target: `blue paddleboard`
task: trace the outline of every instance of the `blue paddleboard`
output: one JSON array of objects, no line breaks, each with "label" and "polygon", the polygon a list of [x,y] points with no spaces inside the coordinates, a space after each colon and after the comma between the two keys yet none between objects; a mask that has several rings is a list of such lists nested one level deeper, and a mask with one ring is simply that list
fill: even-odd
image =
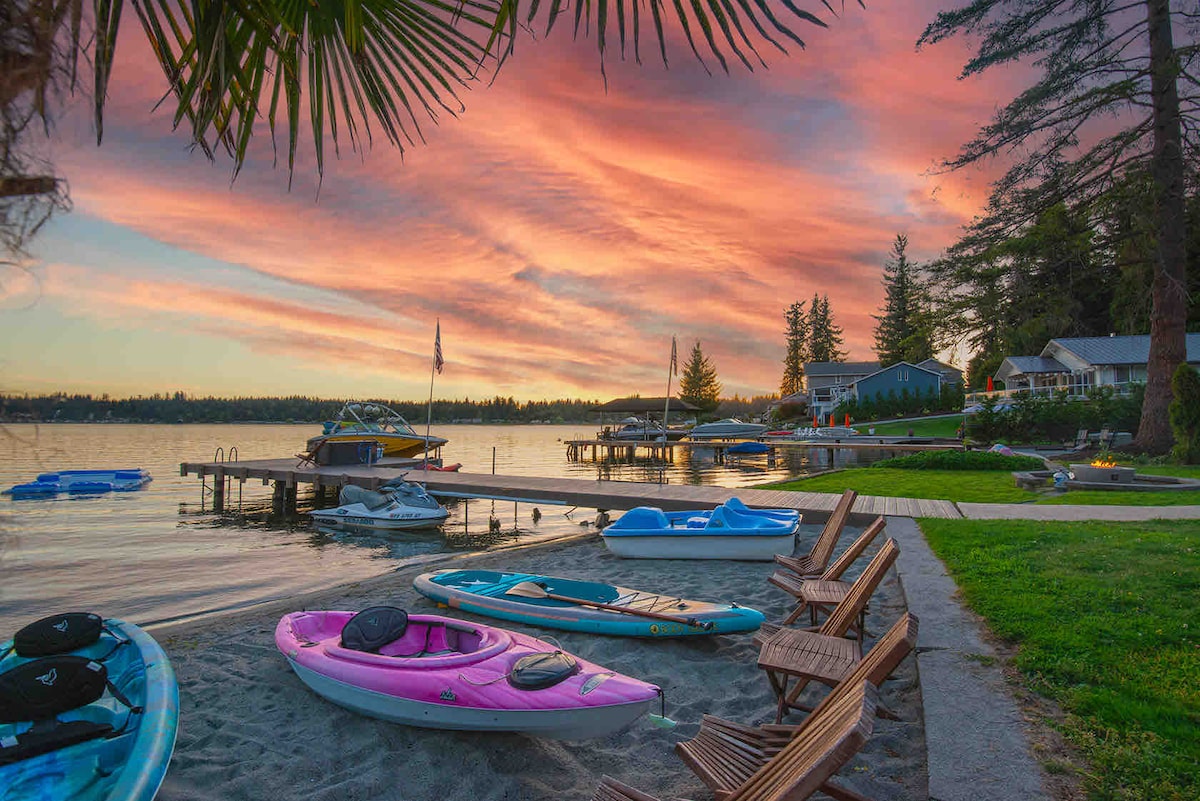
[{"label": "blue paddleboard", "polygon": [[[426,597],[452,608],[500,619],[555,628],[610,635],[648,637],[671,637],[750,632],[758,629],[764,618],[758,610],[733,604],[722,604],[689,600],[665,594],[640,591],[599,582],[582,581],[558,577],[482,570],[444,570],[417,576],[413,587]],[[515,586],[532,581],[550,594],[629,608],[629,612],[613,611],[551,598],[531,598],[509,593]],[[648,612],[677,618],[670,621],[639,616],[633,612]]]}]

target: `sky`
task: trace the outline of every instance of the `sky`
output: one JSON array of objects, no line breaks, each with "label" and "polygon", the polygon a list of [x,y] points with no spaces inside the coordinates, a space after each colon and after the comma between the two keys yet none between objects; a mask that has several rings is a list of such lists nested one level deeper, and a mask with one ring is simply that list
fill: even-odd
[{"label": "sky", "polygon": [[445,367],[432,388],[437,398],[605,398],[664,394],[672,335],[678,339],[681,367],[696,341],[716,368],[725,396],[777,393],[784,359],[784,310],[793,302],[827,294],[851,360],[873,359],[873,318],[883,299],[882,270],[897,232],[908,235],[910,259],[934,259],[982,207],[999,163],[946,175],[935,170],[1018,90],[1016,70],[957,80],[970,43],[961,40],[915,50],[918,35],[945,2],[882,0],[864,10],[850,3],[836,19],[814,3],[830,28],[795,24],[808,48],[764,53],[770,68],[708,75],[676,37],[668,44],[669,70],[643,48],[642,67],[609,52],[606,88],[593,39],[573,40],[565,26],[536,41],[526,36],[493,83],[482,82],[465,95],[466,112],[423,127],[427,142],[400,153],[380,138],[367,153],[328,154],[320,193],[307,139],[290,192],[286,167],[273,167],[270,139],[261,136],[236,182],[227,158],[211,163],[171,127],[169,109],[151,110],[166,87],[137,27],[122,31],[106,114],[104,145],[96,146],[85,99],[74,101],[47,147],[69,184],[74,209],[53,219],[34,244],[34,263],[0,278],[0,391],[242,396],[303,394],[327,398],[423,399],[429,395],[435,326],[440,322]]}]

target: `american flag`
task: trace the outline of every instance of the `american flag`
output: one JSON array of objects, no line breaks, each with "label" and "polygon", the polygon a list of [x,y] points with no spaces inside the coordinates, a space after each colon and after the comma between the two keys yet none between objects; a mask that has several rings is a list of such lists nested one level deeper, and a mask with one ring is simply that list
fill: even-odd
[{"label": "american flag", "polygon": [[434,365],[436,372],[440,374],[443,371],[444,363],[440,338],[440,319],[437,324],[434,351]]},{"label": "american flag", "polygon": [[672,336],[672,347],[670,363],[670,369],[672,374],[678,374],[677,363],[677,348],[675,335]]}]

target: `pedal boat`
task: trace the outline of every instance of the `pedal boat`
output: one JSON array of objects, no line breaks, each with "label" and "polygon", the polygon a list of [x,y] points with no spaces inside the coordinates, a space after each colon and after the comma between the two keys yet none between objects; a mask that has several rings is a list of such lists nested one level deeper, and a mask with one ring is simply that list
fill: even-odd
[{"label": "pedal boat", "polygon": [[800,519],[799,514],[791,510],[741,511],[727,503],[710,511],[665,512],[659,507],[637,507],[626,512],[615,522],[601,531],[606,547],[615,555],[628,558],[682,559],[719,559],[761,561],[771,561],[776,553],[792,554]]},{"label": "pedal boat", "polygon": [[363,643],[343,635],[381,608],[388,617],[404,611],[378,607],[358,613],[343,611],[294,612],[281,618],[275,633],[276,644],[300,679],[318,694],[343,707],[365,715],[413,726],[441,729],[518,732],[555,739],[582,739],[604,736],[623,729],[647,711],[661,693],[657,686],[611,671],[522,633],[433,615],[407,615],[398,636],[384,635],[387,642],[369,651],[356,649]]}]

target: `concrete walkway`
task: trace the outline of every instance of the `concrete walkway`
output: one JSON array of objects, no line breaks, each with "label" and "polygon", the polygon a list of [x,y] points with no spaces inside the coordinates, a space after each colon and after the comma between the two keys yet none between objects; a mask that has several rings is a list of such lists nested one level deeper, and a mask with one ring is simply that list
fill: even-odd
[{"label": "concrete walkway", "polygon": [[1156,519],[1200,519],[1200,506],[1191,505],[1171,506],[1124,506],[1005,504],[975,503],[957,502],[956,506],[966,519],[1011,519],[1051,521],[1071,521],[1094,520],[1117,521],[1144,521]]},{"label": "concrete walkway", "polygon": [[957,598],[958,588],[929,547],[915,521],[910,518],[889,518],[886,531],[901,547],[896,567],[909,610],[921,620],[916,659],[924,709],[930,801],[1049,801],[1043,786],[1041,769],[1032,755],[1026,724],[998,666],[994,662],[995,651],[982,639],[983,625]]}]

